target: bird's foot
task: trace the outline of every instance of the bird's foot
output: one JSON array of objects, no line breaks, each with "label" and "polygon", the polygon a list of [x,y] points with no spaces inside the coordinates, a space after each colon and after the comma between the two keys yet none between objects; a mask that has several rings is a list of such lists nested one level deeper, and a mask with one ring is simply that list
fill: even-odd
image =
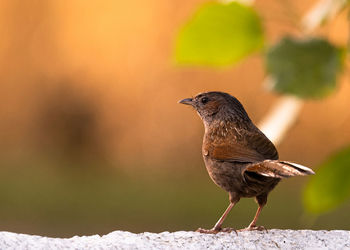
[{"label": "bird's foot", "polygon": [[215,227],[211,229],[204,229],[200,228],[195,231],[197,232],[209,234],[216,234],[220,232],[222,232],[229,233],[234,231],[237,235],[237,231],[233,228],[215,228]]},{"label": "bird's foot", "polygon": [[211,229],[206,229],[198,228],[196,231],[196,232],[208,234],[216,234],[220,232],[220,230],[218,229],[213,228]]},{"label": "bird's foot", "polygon": [[220,232],[224,232],[228,233],[235,232],[237,236],[237,231],[233,228],[222,228]]},{"label": "bird's foot", "polygon": [[246,228],[238,230],[238,232],[249,231],[264,231],[268,232],[268,230],[263,226],[249,225],[251,226],[249,226]]}]

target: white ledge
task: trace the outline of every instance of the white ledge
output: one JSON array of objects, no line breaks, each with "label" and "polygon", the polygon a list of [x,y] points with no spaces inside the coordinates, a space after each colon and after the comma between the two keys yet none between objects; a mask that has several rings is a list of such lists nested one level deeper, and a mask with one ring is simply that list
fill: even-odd
[{"label": "white ledge", "polygon": [[55,238],[7,232],[0,232],[0,249],[350,249],[350,232],[341,230],[325,231],[299,230],[285,230],[273,229],[266,232],[254,231],[250,232],[230,233],[220,233],[215,235],[199,234],[201,233],[180,231],[171,233],[167,232],[157,233],[142,233],[138,234],[122,231],[115,231],[103,236],[96,235],[90,236],[75,236],[71,238]]}]

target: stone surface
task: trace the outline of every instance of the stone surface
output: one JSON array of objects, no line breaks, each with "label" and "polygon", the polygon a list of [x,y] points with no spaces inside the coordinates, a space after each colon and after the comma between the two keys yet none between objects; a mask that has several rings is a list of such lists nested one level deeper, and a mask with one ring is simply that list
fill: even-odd
[{"label": "stone surface", "polygon": [[239,232],[238,235],[234,232],[230,233],[221,233],[214,235],[209,235],[192,232],[179,231],[172,233],[167,232],[157,233],[142,233],[138,234],[122,231],[116,231],[103,236],[97,235],[67,238],[53,238],[7,232],[0,232],[0,249],[350,249],[350,232],[338,230],[328,231],[296,230],[280,230],[274,229],[267,232]]}]

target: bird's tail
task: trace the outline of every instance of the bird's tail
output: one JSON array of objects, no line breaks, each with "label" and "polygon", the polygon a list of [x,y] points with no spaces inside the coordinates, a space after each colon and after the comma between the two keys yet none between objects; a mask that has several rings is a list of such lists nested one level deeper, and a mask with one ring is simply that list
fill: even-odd
[{"label": "bird's tail", "polygon": [[279,178],[287,178],[295,176],[300,176],[311,175],[315,174],[313,170],[309,168],[302,165],[290,162],[285,161],[271,160],[265,160],[265,161],[249,164],[245,170],[245,171],[250,172],[254,172],[257,174],[268,177]]},{"label": "bird's tail", "polygon": [[286,165],[291,167],[292,168],[298,172],[294,175],[303,175],[301,176],[309,175],[313,175],[316,173],[313,170],[305,166],[291,162],[283,161],[279,162],[282,163]]}]

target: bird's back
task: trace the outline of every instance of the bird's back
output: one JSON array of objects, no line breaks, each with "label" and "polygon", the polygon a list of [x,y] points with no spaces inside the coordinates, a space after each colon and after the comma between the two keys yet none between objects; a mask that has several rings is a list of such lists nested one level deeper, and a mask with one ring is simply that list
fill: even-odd
[{"label": "bird's back", "polygon": [[213,159],[222,161],[250,163],[262,161],[267,159],[276,160],[278,159],[278,153],[275,147],[271,141],[250,121],[245,124],[239,124],[233,121],[218,121],[212,123],[210,127],[206,129],[203,140],[203,144],[202,148],[203,154]]}]

